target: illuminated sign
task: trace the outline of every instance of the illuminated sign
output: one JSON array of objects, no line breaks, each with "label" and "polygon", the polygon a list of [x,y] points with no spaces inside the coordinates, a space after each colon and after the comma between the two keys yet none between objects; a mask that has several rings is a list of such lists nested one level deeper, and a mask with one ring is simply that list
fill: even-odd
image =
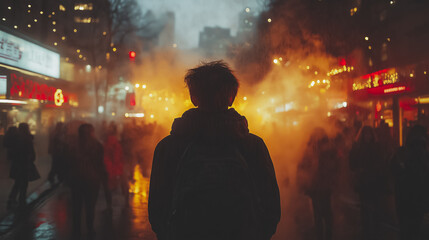
[{"label": "illuminated sign", "polygon": [[7,88],[7,76],[5,75],[0,75],[0,99],[2,99],[6,98]]},{"label": "illuminated sign", "polygon": [[398,82],[398,74],[394,68],[390,69],[386,69],[365,75],[357,79],[353,82],[353,91],[356,91],[370,88],[374,88]]},{"label": "illuminated sign", "polygon": [[398,86],[400,87],[396,87],[384,89],[384,93],[390,93],[401,92],[406,90],[406,87],[404,86]]},{"label": "illuminated sign", "polygon": [[57,106],[61,106],[64,102],[64,96],[61,89],[57,89],[54,95],[54,99],[56,107]]},{"label": "illuminated sign", "polygon": [[60,56],[58,53],[54,52],[30,42],[14,36],[0,30],[0,63],[27,70],[54,78],[60,78]]},{"label": "illuminated sign", "polygon": [[64,93],[62,90],[46,84],[41,84],[37,82],[30,80],[32,79],[25,78],[14,73],[10,73],[11,81],[10,94],[11,98],[22,99],[36,99],[41,101],[52,102],[57,106],[61,106],[65,103],[69,103],[70,96]]}]

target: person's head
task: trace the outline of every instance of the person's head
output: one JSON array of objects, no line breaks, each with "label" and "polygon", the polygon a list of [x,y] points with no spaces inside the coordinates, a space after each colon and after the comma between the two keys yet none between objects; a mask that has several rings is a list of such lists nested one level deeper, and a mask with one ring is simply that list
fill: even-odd
[{"label": "person's head", "polygon": [[239,84],[237,79],[234,75],[232,71],[224,61],[214,61],[213,62],[205,63],[195,68],[188,70],[188,71],[185,77],[185,81],[190,93],[192,103],[197,107],[208,110],[223,110],[231,106],[236,96],[238,90]]},{"label": "person's head", "polygon": [[90,124],[86,123],[81,125],[80,126],[78,130],[79,138],[81,140],[87,140],[94,137],[95,136],[95,132],[94,127]]},{"label": "person's head", "polygon": [[359,135],[358,140],[360,143],[364,143],[368,144],[370,143],[374,143],[376,140],[375,134],[372,128],[373,127],[368,126],[364,126],[361,130],[360,134]]},{"label": "person's head", "polygon": [[410,148],[425,148],[428,138],[427,132],[426,128],[420,125],[414,125],[410,130],[407,136],[405,147]]},{"label": "person's head", "polygon": [[30,126],[26,123],[20,123],[18,127],[20,133],[26,135],[31,135],[29,127]]}]

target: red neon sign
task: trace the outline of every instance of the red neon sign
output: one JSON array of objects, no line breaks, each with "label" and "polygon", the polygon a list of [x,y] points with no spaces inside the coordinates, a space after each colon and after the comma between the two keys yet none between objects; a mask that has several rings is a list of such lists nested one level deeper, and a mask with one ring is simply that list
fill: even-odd
[{"label": "red neon sign", "polygon": [[[15,98],[28,99],[32,99],[43,100],[51,102],[55,102],[56,100],[55,94],[56,94],[58,89],[54,87],[50,86],[46,84],[40,84],[29,79],[26,79],[22,76],[18,76],[14,73],[11,73],[11,84],[10,93],[11,97]],[[63,102],[68,102],[70,96],[63,94]]]}]

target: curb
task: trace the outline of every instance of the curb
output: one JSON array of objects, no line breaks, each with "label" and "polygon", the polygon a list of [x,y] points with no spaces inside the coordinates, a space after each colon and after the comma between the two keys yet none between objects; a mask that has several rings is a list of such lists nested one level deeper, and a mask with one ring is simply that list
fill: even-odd
[{"label": "curb", "polygon": [[41,205],[43,201],[52,195],[58,187],[59,183],[53,186],[49,185],[51,184],[47,181],[39,187],[27,197],[26,201],[27,205],[22,211],[15,210],[10,212],[2,219],[0,219],[0,239],[9,233],[14,229],[13,228],[20,225],[22,219],[27,216],[35,209]]}]

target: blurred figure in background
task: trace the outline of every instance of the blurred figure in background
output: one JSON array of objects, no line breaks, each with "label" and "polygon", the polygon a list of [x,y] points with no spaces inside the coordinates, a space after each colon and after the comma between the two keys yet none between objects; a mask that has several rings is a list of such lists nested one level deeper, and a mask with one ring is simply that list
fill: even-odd
[{"label": "blurred figure in background", "polygon": [[[19,147],[18,148],[19,144],[18,128],[14,126],[10,127],[9,127],[5,134],[3,144],[7,151],[7,158],[11,163],[11,165],[16,165],[18,161]],[[7,205],[8,210],[12,208],[17,204],[16,199],[16,197],[10,196]],[[17,168],[14,166],[15,167],[11,167],[10,173],[10,177],[13,178],[12,175],[15,175],[15,173],[11,173]]]},{"label": "blurred figure in background", "polygon": [[338,155],[336,150],[329,139],[324,129],[320,128],[315,128],[309,140],[305,154],[301,162],[298,167],[298,185],[303,192],[311,198],[312,202],[317,239],[324,240],[328,240],[332,239],[333,223],[333,217],[331,203],[331,197],[337,180],[338,164]]},{"label": "blurred figure in background", "polygon": [[420,232],[423,220],[424,213],[429,211],[429,155],[427,147],[428,138],[426,128],[420,125],[416,125],[410,129],[409,133],[406,140],[405,146],[399,149],[395,155],[392,162],[392,167],[395,183],[395,190],[397,213],[399,219],[401,240],[415,240],[420,239]]},{"label": "blurred figure in background", "polygon": [[62,122],[58,122],[56,125],[54,130],[50,133],[49,140],[48,152],[51,156],[52,162],[51,169],[49,173],[48,179],[51,185],[55,185],[56,179],[60,182],[64,181],[65,161],[65,150],[66,146],[65,137],[65,127]]},{"label": "blurred figure in background", "polygon": [[78,130],[78,138],[76,143],[72,143],[71,149],[72,158],[70,162],[69,177],[68,179],[72,194],[73,224],[73,236],[77,238],[81,235],[81,220],[82,208],[84,208],[86,213],[86,221],[87,229],[90,239],[95,236],[94,224],[95,207],[100,186],[103,179],[107,178],[107,173],[104,165],[103,152],[104,152],[102,144],[96,139],[94,127],[90,124],[82,124]]},{"label": "blurred figure in background", "polygon": [[364,126],[358,135],[357,141],[353,146],[349,158],[351,171],[355,189],[359,195],[361,206],[361,215],[363,231],[363,239],[369,240],[378,239],[377,236],[380,226],[380,209],[382,205],[381,201],[381,196],[386,187],[384,184],[384,177],[382,173],[382,157],[379,145],[376,140],[376,137],[373,129],[368,126]]},{"label": "blurred figure in background", "polygon": [[34,164],[36,157],[33,142],[33,137],[30,132],[28,123],[21,123],[20,122],[17,133],[15,129],[11,130],[11,135],[9,139],[10,142],[7,144],[14,144],[19,147],[16,149],[11,145],[8,149],[12,149],[10,177],[15,180],[13,187],[9,196],[8,207],[11,208],[15,206],[18,196],[18,203],[20,208],[26,205],[26,197],[28,185],[28,182],[36,180],[40,178],[40,176]]},{"label": "blurred figure in background", "polygon": [[124,165],[123,160],[123,153],[121,144],[119,142],[117,135],[117,127],[115,123],[111,122],[107,129],[106,138],[104,142],[104,162],[108,174],[108,178],[103,182],[105,192],[108,211],[111,211],[112,207],[112,202],[111,191],[119,184],[121,187],[122,194],[124,195],[127,207],[129,203],[128,200],[129,193],[128,192],[128,180],[125,175],[123,170]]}]

